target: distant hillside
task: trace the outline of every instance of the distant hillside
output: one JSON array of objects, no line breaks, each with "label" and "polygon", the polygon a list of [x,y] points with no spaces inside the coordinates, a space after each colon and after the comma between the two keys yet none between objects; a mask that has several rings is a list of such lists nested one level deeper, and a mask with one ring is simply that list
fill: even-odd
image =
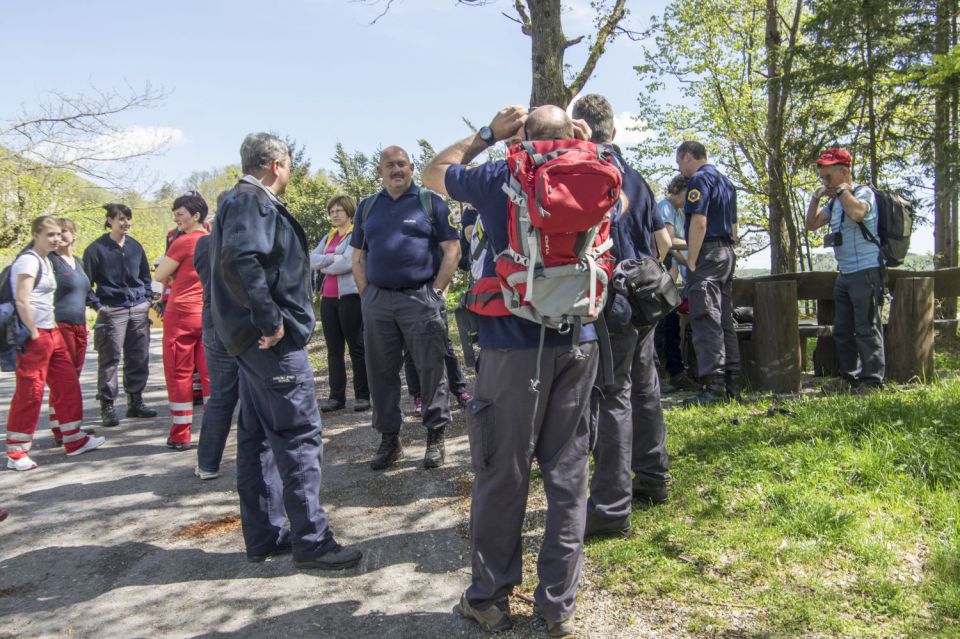
[{"label": "distant hillside", "polygon": [[[930,270],[934,269],[933,259],[932,255],[924,255],[908,254],[903,266],[898,268],[917,271]],[[813,271],[835,271],[837,268],[837,262],[833,255],[828,253],[822,253],[813,255]],[[741,278],[747,278],[764,276],[770,274],[770,269],[746,268],[736,270],[736,277]]]}]

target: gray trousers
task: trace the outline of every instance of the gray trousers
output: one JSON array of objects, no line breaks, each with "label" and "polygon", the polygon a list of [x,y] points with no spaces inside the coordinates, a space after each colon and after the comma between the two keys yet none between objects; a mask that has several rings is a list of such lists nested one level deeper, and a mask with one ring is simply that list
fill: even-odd
[{"label": "gray trousers", "polygon": [[849,274],[839,273],[834,287],[835,311],[833,336],[836,344],[839,372],[842,377],[870,383],[882,383],[885,373],[885,358],[881,314],[883,303],[883,280],[881,269],[877,267]]},{"label": "gray trousers", "polygon": [[595,428],[594,471],[590,483],[589,511],[608,518],[621,518],[630,515],[632,500],[632,470],[647,480],[667,482],[669,465],[666,447],[666,431],[660,399],[659,379],[655,362],[654,329],[645,329],[640,333],[632,325],[621,333],[611,334],[611,347],[613,355],[614,379],[612,386],[597,392],[592,419]]},{"label": "gray trousers", "polygon": [[697,259],[696,271],[688,271],[688,281],[685,292],[689,300],[689,320],[692,327],[693,343],[698,365],[698,374],[701,378],[714,375],[722,375],[726,372],[740,372],[740,359],[737,338],[733,322],[733,297],[732,284],[735,265],[735,256],[731,247],[708,241]]},{"label": "gray trousers", "polygon": [[547,501],[546,525],[537,565],[539,581],[533,597],[543,617],[555,622],[572,616],[582,567],[589,449],[590,396],[598,365],[597,343],[586,343],[578,349],[568,345],[543,348],[538,403],[529,389],[537,364],[537,349],[484,349],[481,354],[473,401],[468,402],[467,424],[474,474],[470,524],[472,548],[472,582],[465,594],[471,606],[482,610],[507,597],[522,580],[522,527],[526,508],[532,459],[536,458],[541,472]]},{"label": "gray trousers", "polygon": [[420,377],[423,406],[422,421],[427,428],[433,430],[444,428],[450,421],[447,384],[444,365],[446,325],[440,312],[443,301],[437,299],[430,286],[426,285],[415,289],[391,290],[368,285],[361,295],[366,368],[373,412],[373,427],[382,434],[399,434],[403,419],[400,407],[401,392],[400,375],[404,346],[409,349]]},{"label": "gray trousers", "polygon": [[145,388],[149,373],[150,321],[148,316],[149,302],[144,303],[130,308],[102,306],[98,314],[94,330],[94,347],[98,354],[98,383],[97,400],[114,402],[118,394],[118,374],[121,352],[123,352],[123,366],[124,390],[128,393],[141,393]]}]

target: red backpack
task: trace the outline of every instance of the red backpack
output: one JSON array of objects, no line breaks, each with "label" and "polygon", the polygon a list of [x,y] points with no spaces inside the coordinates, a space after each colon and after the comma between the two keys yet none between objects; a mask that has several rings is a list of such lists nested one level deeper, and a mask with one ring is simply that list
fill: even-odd
[{"label": "red backpack", "polygon": [[610,253],[610,212],[620,197],[622,181],[621,172],[613,165],[608,147],[580,140],[523,141],[510,149],[506,158],[511,178],[503,188],[509,197],[508,214],[508,247],[496,257],[496,277],[485,277],[477,281],[467,296],[467,308],[481,315],[492,316],[515,315],[550,328],[562,330],[596,320],[602,311],[615,262]]}]

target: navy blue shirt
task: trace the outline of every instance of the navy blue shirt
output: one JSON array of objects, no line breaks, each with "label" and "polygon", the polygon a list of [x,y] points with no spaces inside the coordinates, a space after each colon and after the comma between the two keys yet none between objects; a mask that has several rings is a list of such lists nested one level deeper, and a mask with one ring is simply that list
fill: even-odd
[{"label": "navy blue shirt", "polygon": [[628,210],[621,211],[622,201],[617,206],[612,215],[611,235],[614,243],[612,251],[618,262],[629,259],[656,259],[658,253],[654,233],[664,227],[664,223],[657,211],[653,191],[641,175],[624,161],[617,148],[613,152],[614,163],[621,172],[623,179],[622,191],[628,199]]},{"label": "navy blue shirt", "polygon": [[126,236],[123,247],[113,240],[107,232],[87,247],[83,255],[84,268],[93,287],[88,294],[86,303],[98,311],[101,306],[131,308],[150,300],[152,280],[148,261],[143,248],[133,237]]},{"label": "navy blue shirt", "polygon": [[418,287],[433,280],[439,271],[442,260],[442,252],[439,247],[440,241],[459,240],[459,227],[450,218],[449,208],[439,195],[432,193],[434,213],[432,225],[420,202],[420,188],[414,184],[394,201],[385,189],[374,195],[376,199],[364,223],[361,215],[368,197],[362,200],[355,215],[351,246],[366,250],[366,277],[368,282],[380,288],[395,289]]},{"label": "navy blue shirt", "polygon": [[202,329],[205,331],[214,331],[213,321],[210,309],[210,269],[209,249],[210,235],[204,235],[197,240],[194,252],[193,261],[194,267],[198,275],[203,290],[202,319]]},{"label": "navy blue shirt", "polygon": [[75,256],[75,269],[65,259],[52,251],[49,256],[57,283],[57,287],[54,296],[54,316],[56,322],[62,322],[74,325],[86,325],[85,311],[87,296],[90,289],[90,281],[83,268],[82,261]]},{"label": "navy blue shirt", "polygon": [[[504,159],[477,165],[451,165],[445,175],[445,185],[448,193],[454,199],[468,202],[476,208],[483,223],[484,232],[488,235],[490,249],[486,252],[483,277],[495,276],[495,256],[508,247],[508,199],[502,188],[508,181],[509,171]],[[481,348],[538,348],[541,325],[515,316],[493,317],[478,315],[478,341]],[[571,336],[547,328],[545,338],[545,346],[557,346],[570,344]],[[596,331],[592,324],[584,324],[581,331],[581,343],[597,340]]]},{"label": "navy blue shirt", "polygon": [[734,241],[733,232],[733,225],[737,223],[737,209],[736,192],[731,181],[723,175],[711,164],[704,164],[689,180],[687,197],[684,208],[686,218],[684,225],[684,237],[689,238],[690,223],[694,213],[707,216],[707,227],[704,240],[719,239]]}]

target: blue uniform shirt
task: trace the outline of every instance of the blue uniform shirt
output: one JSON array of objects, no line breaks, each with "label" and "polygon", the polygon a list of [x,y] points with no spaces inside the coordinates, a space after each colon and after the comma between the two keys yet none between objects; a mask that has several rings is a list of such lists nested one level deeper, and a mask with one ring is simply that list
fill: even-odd
[{"label": "blue uniform shirt", "polygon": [[[478,165],[451,165],[445,175],[445,185],[448,193],[454,199],[468,202],[476,208],[489,239],[490,250],[486,251],[483,277],[495,276],[495,256],[508,247],[508,199],[502,188],[508,181],[509,171],[505,160],[499,160]],[[538,348],[541,328],[539,324],[515,316],[493,317],[478,315],[478,341],[481,348]],[[547,328],[545,338],[545,346],[555,346],[570,344],[571,336]],[[581,333],[581,343],[597,340],[596,329],[590,324],[584,324]]]},{"label": "blue uniform shirt", "polygon": [[[685,215],[683,210],[677,210],[668,198],[664,198],[657,203],[657,210],[665,226],[671,224],[674,228],[674,232],[677,239],[685,239]],[[687,268],[681,264],[677,264],[683,282],[687,280]]]},{"label": "blue uniform shirt", "polygon": [[[830,217],[830,232],[842,231],[843,245],[834,247],[835,256],[841,273],[852,273],[880,266],[880,248],[865,238],[857,223],[843,213],[842,206],[837,198],[832,198],[827,204],[827,213]],[[868,211],[862,222],[874,238],[878,238],[876,201],[874,192],[869,186],[854,186],[853,195],[868,206]]]},{"label": "blue uniform shirt", "polygon": [[684,224],[684,237],[689,239],[689,228],[692,216],[697,213],[707,216],[707,227],[704,240],[719,239],[734,241],[733,226],[737,221],[737,211],[736,192],[731,181],[723,175],[711,164],[704,164],[689,180],[687,197],[684,208],[686,218]]},{"label": "blue uniform shirt", "polygon": [[438,273],[442,260],[442,252],[439,247],[439,242],[459,239],[459,228],[451,218],[449,208],[439,195],[433,194],[434,213],[432,226],[428,216],[421,206],[418,186],[414,184],[395,200],[384,189],[379,193],[373,206],[364,225],[362,213],[367,198],[361,201],[355,216],[351,245],[356,249],[366,249],[366,276],[368,281],[377,287],[391,289],[414,288],[432,281]]},{"label": "blue uniform shirt", "polygon": [[614,165],[620,170],[623,178],[622,191],[628,199],[628,210],[623,212],[619,202],[612,215],[611,235],[614,243],[613,253],[617,261],[632,259],[655,259],[657,252],[654,233],[664,227],[664,223],[656,211],[654,195],[648,184],[638,172],[628,165],[614,149],[613,156]]}]

